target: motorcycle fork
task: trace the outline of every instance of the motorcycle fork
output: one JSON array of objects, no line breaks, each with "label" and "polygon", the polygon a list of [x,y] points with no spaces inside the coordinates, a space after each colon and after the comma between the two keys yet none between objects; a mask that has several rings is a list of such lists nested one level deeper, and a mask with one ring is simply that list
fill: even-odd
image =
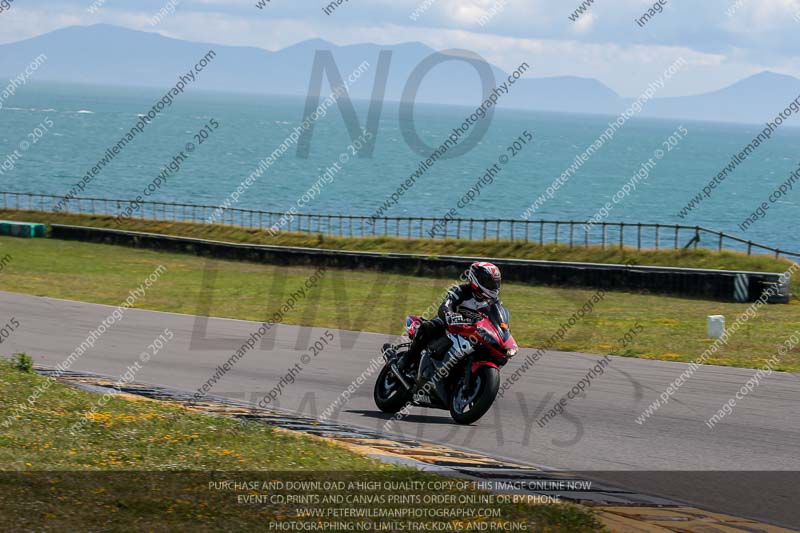
[{"label": "motorcycle fork", "polygon": [[474,384],[474,381],[472,373],[472,367],[473,357],[471,354],[467,357],[464,372],[465,391],[471,392]]}]

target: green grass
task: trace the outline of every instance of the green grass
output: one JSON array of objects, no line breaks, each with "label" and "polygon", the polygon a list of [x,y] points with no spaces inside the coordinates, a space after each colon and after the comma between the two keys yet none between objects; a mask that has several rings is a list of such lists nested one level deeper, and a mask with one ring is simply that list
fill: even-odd
[{"label": "green grass", "polygon": [[[413,239],[382,237],[350,238],[301,233],[281,233],[273,237],[264,231],[222,224],[205,224],[131,219],[118,229],[184,236],[234,242],[361,251],[416,253],[434,256],[449,255],[478,256],[492,258],[511,258],[623,264],[629,261],[644,265],[773,272],[785,272],[791,263],[785,259],[777,259],[769,255],[748,255],[735,252],[717,252],[705,249],[644,251],[611,246],[604,249],[596,246],[588,248],[549,244],[544,246],[538,244],[504,240],[457,240]],[[0,210],[0,218],[5,218],[35,222],[118,228],[112,217],[95,215],[82,215],[32,211]],[[800,299],[800,276],[796,276],[792,283],[794,295]]]},{"label": "green grass", "polygon": [[[0,471],[0,515],[7,530],[206,531],[264,529],[269,520],[290,518],[296,505],[273,504],[253,506],[237,505],[235,493],[208,489],[208,481],[270,479],[253,473],[295,472],[302,480],[320,479],[321,472],[330,479],[359,472],[398,479],[425,481],[435,478],[414,470],[391,466],[352,452],[340,446],[299,434],[275,430],[269,426],[191,412],[170,403],[114,398],[97,410],[84,430],[73,436],[68,430],[96,405],[101,396],[54,382],[31,406],[21,411],[13,408],[25,402],[48,379],[16,370],[10,362],[0,361]],[[502,506],[503,519],[528,521],[534,531],[601,531],[591,512],[572,505],[527,506],[517,504]]]},{"label": "green grass", "polygon": [[[263,321],[280,308],[290,293],[299,288],[315,269],[307,267],[289,267],[214,260],[194,256],[98,244],[42,239],[26,240],[0,237],[0,257],[9,254],[14,258],[0,274],[3,289],[16,292],[117,305],[161,263],[169,269],[137,306],[149,309]],[[748,305],[609,291],[593,313],[579,323],[554,349],[688,362],[698,357],[712,341],[706,338],[706,316],[713,314],[724,314],[730,322],[747,309]],[[418,313],[439,302],[451,281],[378,272],[330,270],[326,273],[318,287],[281,321],[290,324],[401,334],[406,314]],[[512,332],[522,346],[540,347],[594,294],[593,290],[534,287],[518,283],[505,283],[502,300],[510,310]],[[708,363],[753,368],[763,366],[785,339],[800,328],[800,302],[785,305],[765,306],[757,316],[746,323]],[[800,348],[796,348],[781,360],[780,370],[800,371]],[[203,272],[208,269],[217,273],[213,290],[203,292]],[[638,323],[644,328],[624,350],[620,341]]]}]

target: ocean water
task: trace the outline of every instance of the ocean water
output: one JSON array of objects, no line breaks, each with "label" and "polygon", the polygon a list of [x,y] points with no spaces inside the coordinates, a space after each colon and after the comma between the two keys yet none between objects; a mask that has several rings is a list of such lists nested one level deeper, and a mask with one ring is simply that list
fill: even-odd
[{"label": "ocean water", "polygon": [[[785,124],[699,206],[682,219],[677,213],[761,130],[760,126],[640,119],[631,119],[532,218],[586,221],[598,211],[682,125],[689,133],[650,170],[649,178],[610,212],[607,221],[698,225],[800,253],[800,183],[772,208],[745,233],[737,226],[798,167],[800,129]],[[182,94],[89,184],[82,196],[104,198],[135,198],[212,119],[220,124],[157,193],[148,199],[219,205],[259,163],[282,143],[302,119],[305,99],[300,97],[228,95],[204,92]],[[502,167],[502,172],[458,215],[467,218],[520,218],[537,197],[605,130],[611,117],[500,110],[495,115],[486,134],[474,149],[460,157],[439,161],[385,215],[442,217],[485,172],[526,129],[535,137]],[[31,84],[6,101],[0,113],[0,164],[46,119],[53,127],[0,174],[0,190],[64,195],[161,96],[160,90],[51,84]],[[381,116],[373,157],[350,159],[316,199],[303,206],[300,212],[371,215],[418,166],[421,157],[404,142],[397,104],[386,102]],[[292,147],[239,199],[238,207],[285,212],[347,149],[350,139],[342,116],[336,107],[316,122],[308,159],[299,158]],[[471,110],[462,107],[417,105],[413,124],[422,139],[432,146],[440,144]],[[367,102],[354,102],[361,125],[366,124]]]}]

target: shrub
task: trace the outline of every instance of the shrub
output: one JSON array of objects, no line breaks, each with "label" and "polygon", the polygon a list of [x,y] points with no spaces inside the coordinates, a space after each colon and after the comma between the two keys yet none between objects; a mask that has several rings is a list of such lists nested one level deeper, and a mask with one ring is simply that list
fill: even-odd
[{"label": "shrub", "polygon": [[13,356],[12,362],[15,368],[20,371],[26,373],[33,373],[33,362],[32,358],[25,353],[18,353]]}]

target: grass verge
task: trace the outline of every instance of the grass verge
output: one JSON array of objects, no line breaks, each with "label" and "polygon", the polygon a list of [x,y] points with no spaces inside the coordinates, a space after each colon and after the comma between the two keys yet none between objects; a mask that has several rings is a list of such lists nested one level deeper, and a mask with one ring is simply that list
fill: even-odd
[{"label": "grass verge", "polygon": [[[279,310],[292,292],[296,292],[316,269],[213,260],[201,257],[99,244],[43,239],[24,240],[6,237],[0,239],[0,255],[13,257],[0,273],[1,288],[23,293],[114,305],[118,305],[161,263],[168,270],[137,306],[149,309],[261,321]],[[749,305],[617,292],[610,292],[556,344],[553,349],[687,362],[696,359],[713,341],[706,337],[706,316],[714,314],[725,315],[730,322],[746,311]],[[378,272],[352,271],[329,269],[315,288],[281,319],[282,323],[385,333],[401,333],[406,314],[417,313],[440,303],[450,281]],[[506,283],[502,297],[511,314],[511,326],[515,337],[522,346],[541,347],[595,294],[594,290],[535,287],[517,283]],[[751,368],[762,367],[786,339],[800,328],[800,302],[765,307],[749,321],[706,363]],[[800,372],[800,348],[795,348],[781,360],[777,369]],[[634,340],[624,344],[622,339],[635,328]],[[215,282],[204,288],[204,278]]]},{"label": "grass verge", "polygon": [[[0,210],[0,218],[5,218],[50,224],[55,223],[119,229],[244,243],[321,248],[325,249],[379,252],[412,253],[432,256],[451,255],[476,256],[491,258],[508,258],[622,264],[632,261],[636,264],[643,265],[772,272],[785,272],[791,263],[785,259],[777,259],[768,255],[749,255],[735,252],[717,252],[705,249],[676,250],[672,249],[638,251],[634,249],[610,246],[604,249],[598,246],[588,248],[549,244],[542,246],[532,243],[504,240],[409,239],[386,237],[351,238],[302,233],[281,233],[273,237],[265,231],[229,225],[160,221],[141,219],[130,219],[119,225],[110,216],[72,214],[32,211]],[[792,283],[794,295],[800,299],[800,276],[796,276]]]},{"label": "grass verge", "polygon": [[[318,439],[273,429],[265,425],[195,413],[167,403],[115,396],[92,415],[90,423],[74,436],[69,429],[96,405],[100,396],[15,369],[10,362],[0,360],[0,515],[9,530],[101,530],[105,531],[248,530],[263,529],[272,520],[293,520],[297,505],[279,502],[257,505],[242,504],[236,493],[212,489],[208,482],[230,480],[273,480],[277,472],[296,480],[341,479],[382,479],[427,481],[438,479],[418,471],[387,465]],[[598,531],[602,529],[590,511],[571,505],[538,505],[502,504],[502,520],[532,523],[531,531]],[[31,404],[28,399],[46,383],[51,383]]]}]

